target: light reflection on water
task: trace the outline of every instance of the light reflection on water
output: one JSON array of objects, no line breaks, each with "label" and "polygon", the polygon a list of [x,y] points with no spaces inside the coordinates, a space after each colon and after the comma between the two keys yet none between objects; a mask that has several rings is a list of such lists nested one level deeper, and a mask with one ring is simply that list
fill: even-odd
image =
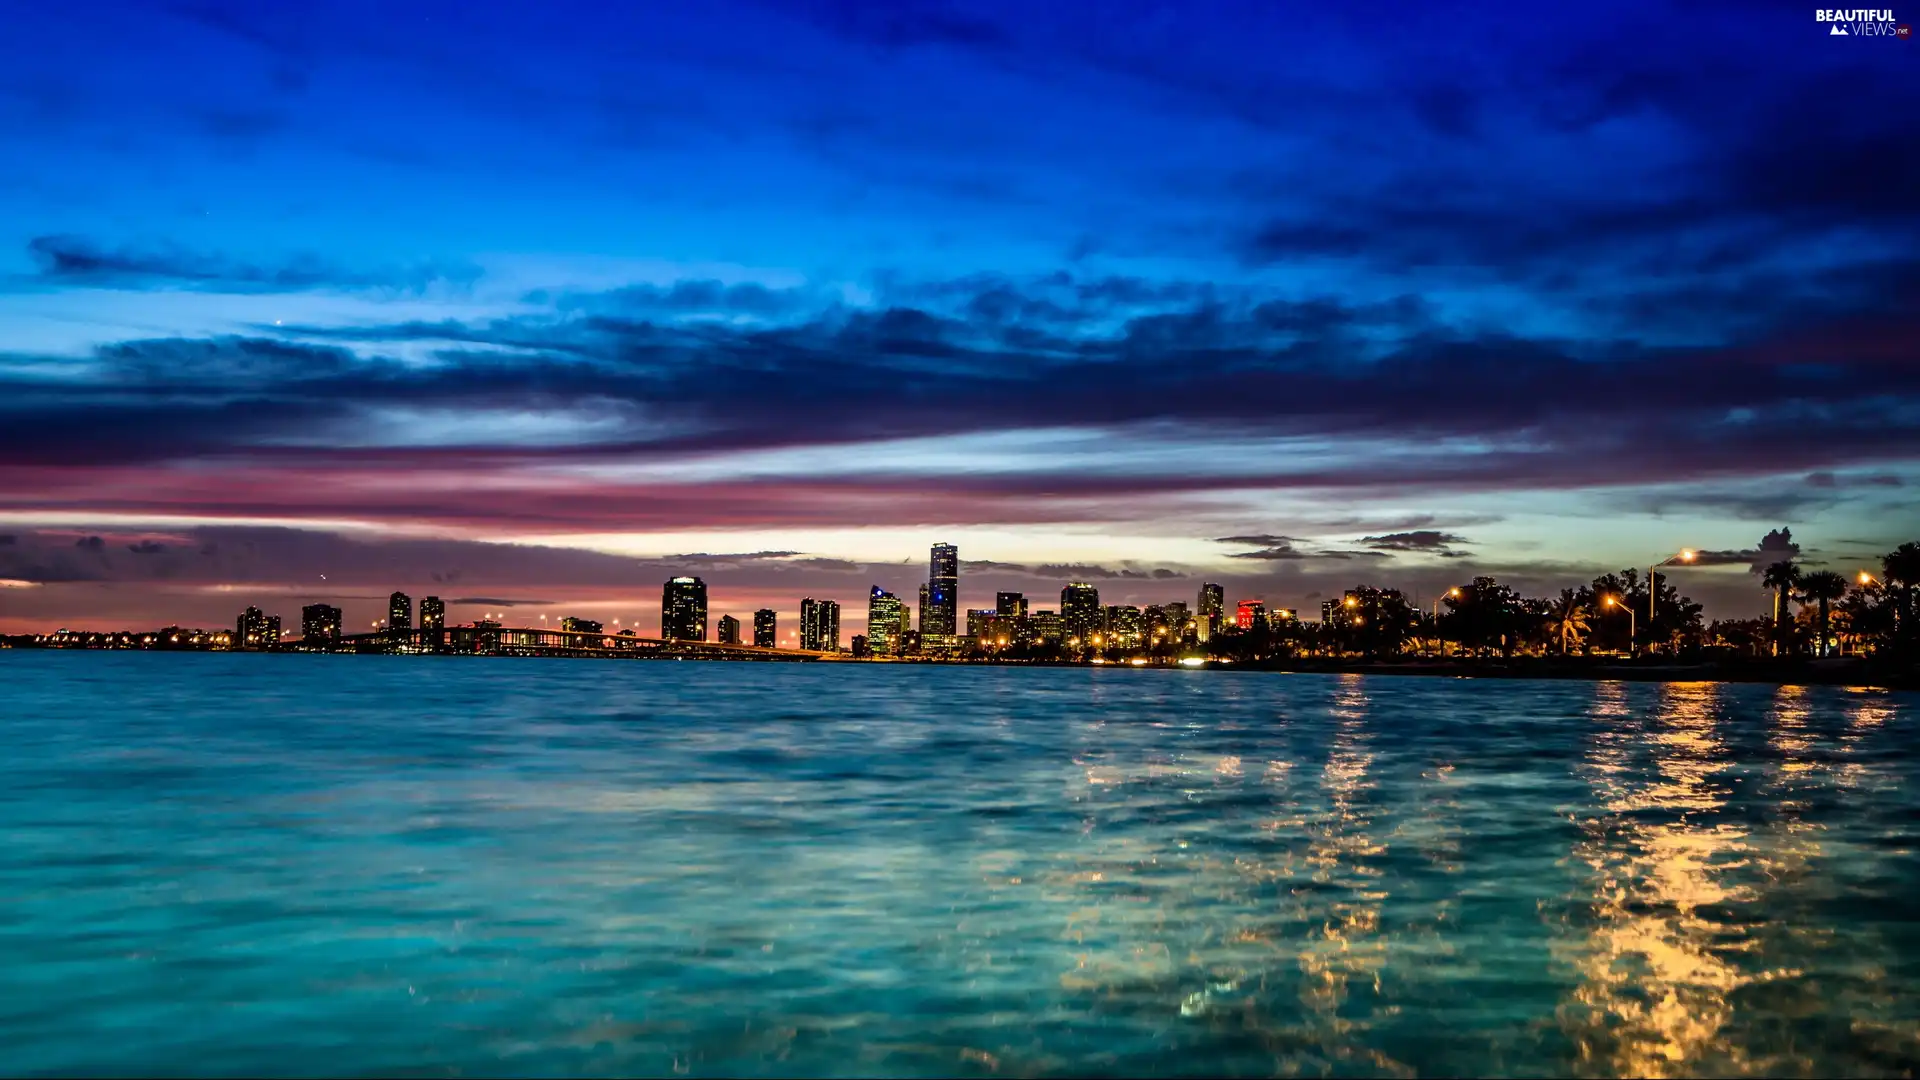
[{"label": "light reflection on water", "polygon": [[697,664],[472,663],[370,658],[13,655],[0,662],[15,698],[0,775],[0,1013],[9,1073],[875,1075],[1910,1075],[1920,1064],[1920,935],[1915,934],[1914,697],[1826,688],[1502,682],[1218,673]]}]

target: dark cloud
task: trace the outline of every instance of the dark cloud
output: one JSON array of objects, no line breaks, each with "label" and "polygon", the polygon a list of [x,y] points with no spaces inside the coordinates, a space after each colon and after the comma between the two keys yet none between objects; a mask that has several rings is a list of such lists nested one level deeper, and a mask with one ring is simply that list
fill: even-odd
[{"label": "dark cloud", "polygon": [[150,540],[144,540],[128,546],[127,550],[138,555],[153,555],[162,554],[170,550],[166,545]]},{"label": "dark cloud", "polygon": [[278,264],[259,264],[173,247],[146,249],[105,247],[80,236],[46,235],[31,239],[27,249],[44,279],[56,283],[125,288],[169,287],[245,291],[304,291],[316,289],[385,289],[417,292],[438,283],[466,286],[479,276],[478,268],[459,264],[430,264],[370,272],[350,270],[308,255]]},{"label": "dark cloud", "polygon": [[104,550],[105,542],[102,537],[95,535],[83,537],[75,541],[74,547],[91,552],[99,552]]},{"label": "dark cloud", "polygon": [[17,542],[17,537],[12,534],[0,534],[0,547],[11,546]]},{"label": "dark cloud", "polygon": [[1229,554],[1229,558],[1248,560],[1271,561],[1302,560],[1311,557],[1308,553],[1299,550],[1290,543],[1275,545],[1253,551]]},{"label": "dark cloud", "polygon": [[693,565],[704,564],[733,564],[745,562],[792,559],[802,553],[792,551],[763,551],[759,552],[724,554],[695,553],[670,556],[666,561]]},{"label": "dark cloud", "polygon": [[520,606],[554,606],[558,601],[543,599],[484,597],[458,597],[446,600],[449,605],[459,605],[508,608]]},{"label": "dark cloud", "polygon": [[1275,534],[1248,534],[1243,535],[1214,538],[1213,542],[1217,543],[1246,546],[1251,545],[1284,546],[1307,542],[1298,538]]},{"label": "dark cloud", "polygon": [[1361,543],[1368,548],[1380,552],[1399,552],[1431,554],[1447,558],[1461,557],[1466,553],[1456,550],[1457,546],[1468,542],[1465,538],[1457,534],[1435,530],[1415,530],[1363,537]]},{"label": "dark cloud", "polygon": [[1713,566],[1746,565],[1753,574],[1763,573],[1767,567],[1778,561],[1797,559],[1803,554],[1801,545],[1793,541],[1790,527],[1782,527],[1768,532],[1754,548],[1739,550],[1706,550],[1696,551],[1692,560],[1669,559],[1664,565],[1693,565],[1707,567]]}]

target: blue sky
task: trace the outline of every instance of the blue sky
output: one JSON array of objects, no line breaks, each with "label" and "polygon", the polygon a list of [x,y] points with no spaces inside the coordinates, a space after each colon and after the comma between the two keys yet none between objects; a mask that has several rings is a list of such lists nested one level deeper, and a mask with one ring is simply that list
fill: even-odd
[{"label": "blue sky", "polygon": [[[1920,472],[1920,151],[1915,44],[1891,38],[1831,38],[1807,8],[1751,3],[1493,6],[1225,4],[111,4],[13,5],[0,54],[0,537],[0,626],[176,618],[223,623],[235,597],[339,598],[462,584],[544,610],[640,610],[657,603],[657,578],[709,559],[718,605],[795,607],[805,591],[855,601],[874,581],[909,596],[930,542],[953,540],[973,563],[963,607],[1008,587],[1048,596],[1066,575],[1097,577],[1117,602],[1188,598],[1203,578],[1290,607],[1366,580],[1428,594],[1481,572],[1548,589],[1688,546],[1739,554],[1786,525],[1810,560],[1847,568],[1912,536]],[[1724,615],[1764,606],[1743,560],[1732,556],[1687,587]]]}]

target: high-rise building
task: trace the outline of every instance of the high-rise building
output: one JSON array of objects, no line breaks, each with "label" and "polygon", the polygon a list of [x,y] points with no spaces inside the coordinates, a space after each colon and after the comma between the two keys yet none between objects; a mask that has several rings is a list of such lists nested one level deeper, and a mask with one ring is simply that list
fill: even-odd
[{"label": "high-rise building", "polygon": [[1090,584],[1077,582],[1069,584],[1062,589],[1060,615],[1063,630],[1069,638],[1078,639],[1083,645],[1091,642],[1092,637],[1100,634],[1104,627],[1105,613],[1100,604],[1098,590]]},{"label": "high-rise building", "polygon": [[740,644],[741,624],[739,620],[732,615],[728,614],[720,617],[717,623],[718,643],[736,645]]},{"label": "high-rise building", "polygon": [[872,587],[869,601],[867,647],[873,654],[884,655],[894,653],[901,640],[901,633],[908,616],[898,597],[876,585]]},{"label": "high-rise building", "polygon": [[930,583],[922,582],[918,590],[918,603],[920,615],[922,621],[921,626],[922,631],[928,631],[926,621],[928,617],[930,592],[931,588]]},{"label": "high-rise building", "polygon": [[310,643],[335,642],[341,637],[342,613],[340,608],[322,603],[305,606],[302,610],[302,638]]},{"label": "high-rise building", "polygon": [[816,651],[839,651],[839,604],[831,600],[819,600],[809,597],[801,601],[801,648]]},{"label": "high-rise building", "polygon": [[1137,647],[1143,642],[1143,613],[1139,607],[1131,605],[1115,605],[1106,608],[1106,644],[1124,647]]},{"label": "high-rise building", "polygon": [[1188,605],[1182,600],[1165,604],[1163,609],[1165,620],[1165,640],[1181,642],[1194,632],[1191,626],[1192,618]]},{"label": "high-rise building", "polygon": [[1060,615],[1054,611],[1041,609],[1031,612],[1026,621],[1030,629],[1032,640],[1045,643],[1057,643],[1063,641],[1066,635],[1063,621]]},{"label": "high-rise building", "polygon": [[[603,622],[570,616],[562,618],[560,625],[561,630],[567,632],[594,634],[603,633]],[[423,602],[423,620],[425,607]]]},{"label": "high-rise building", "polygon": [[958,615],[958,576],[959,564],[957,547],[951,544],[942,543],[932,545],[927,593],[922,601],[921,626],[924,635],[951,637],[957,633]]},{"label": "high-rise building", "polygon": [[411,630],[413,626],[412,603],[408,594],[396,592],[390,596],[387,624],[389,630]]},{"label": "high-rise building", "polygon": [[852,655],[857,658],[865,658],[871,655],[871,649],[867,635],[855,635],[851,638],[850,647]]},{"label": "high-rise building", "polygon": [[1208,641],[1221,626],[1224,615],[1224,587],[1214,583],[1203,583],[1199,590],[1195,615],[1197,637],[1200,642]]},{"label": "high-rise building", "polygon": [[1237,604],[1235,623],[1243,631],[1263,629],[1267,626],[1266,609],[1264,603],[1258,600],[1243,600]]},{"label": "high-rise building", "polygon": [[282,627],[281,617],[276,615],[266,617],[261,634],[261,644],[266,647],[273,647],[279,645]]},{"label": "high-rise building", "polygon": [[1022,618],[1027,616],[1029,611],[1027,598],[1021,592],[998,592],[996,596],[995,613],[1011,618]]},{"label": "high-rise building", "polygon": [[755,646],[765,648],[773,648],[777,646],[776,612],[772,609],[759,609],[754,613],[753,633]]},{"label": "high-rise building", "polygon": [[427,596],[421,600],[419,611],[421,630],[442,630],[445,626],[445,604],[438,596]]},{"label": "high-rise building", "polygon": [[669,579],[663,587],[661,638],[669,640],[706,641],[708,628],[708,601],[706,584],[701,578],[681,576]]},{"label": "high-rise building", "polygon": [[238,618],[233,643],[234,648],[259,647],[265,634],[266,617],[259,607],[247,606]]},{"label": "high-rise building", "polygon": [[967,613],[967,636],[977,639],[983,638],[986,628],[999,618],[998,610],[982,609],[969,609]]}]

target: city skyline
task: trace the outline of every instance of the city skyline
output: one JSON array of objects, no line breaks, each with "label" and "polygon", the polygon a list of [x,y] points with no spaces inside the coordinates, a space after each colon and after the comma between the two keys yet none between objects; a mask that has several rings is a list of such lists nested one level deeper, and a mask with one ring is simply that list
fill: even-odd
[{"label": "city skyline", "polygon": [[715,614],[774,609],[786,641],[804,595],[838,598],[850,637],[876,584],[917,608],[932,542],[963,551],[954,623],[1000,590],[1042,594],[1078,578],[1129,604],[1187,600],[1202,579],[1272,607],[1308,610],[1362,581],[1429,597],[1481,573],[1541,594],[1687,547],[1726,555],[1685,583],[1715,616],[1766,612],[1742,556],[1791,527],[1805,564],[1849,572],[1904,539],[1899,523],[1920,517],[1919,120],[1899,109],[1829,105],[1903,101],[1913,42],[1832,36],[1803,10],[1633,2],[1574,32],[1553,8],[1202,4],[1174,11],[909,2],[873,8],[780,0],[689,9],[394,5],[83,4],[22,9],[0,43],[0,130],[19,151],[0,180],[0,633],[74,624],[228,626],[244,604],[337,605],[354,625],[380,618],[387,593],[438,594],[455,607],[656,621],[660,581],[704,575]]}]

